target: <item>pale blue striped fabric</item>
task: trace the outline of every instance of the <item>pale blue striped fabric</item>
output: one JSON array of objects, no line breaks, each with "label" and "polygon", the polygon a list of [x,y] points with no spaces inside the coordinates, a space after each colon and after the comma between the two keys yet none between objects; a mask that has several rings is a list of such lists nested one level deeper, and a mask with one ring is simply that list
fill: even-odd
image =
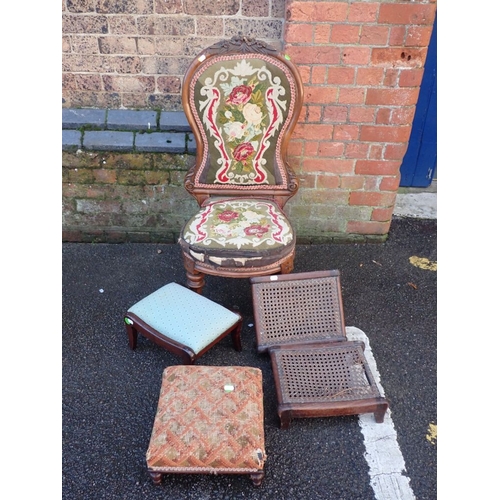
[{"label": "pale blue striped fabric", "polygon": [[128,311],[136,315],[149,325],[165,336],[189,347],[197,354],[238,321],[239,316],[231,311],[199,294],[175,283],[171,283],[164,286],[133,305]]}]

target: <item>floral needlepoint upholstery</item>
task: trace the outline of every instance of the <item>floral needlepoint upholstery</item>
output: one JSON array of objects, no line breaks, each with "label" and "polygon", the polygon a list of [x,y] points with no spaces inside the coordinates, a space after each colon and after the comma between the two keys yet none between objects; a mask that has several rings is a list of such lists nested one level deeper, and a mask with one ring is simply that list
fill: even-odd
[{"label": "floral needlepoint upholstery", "polygon": [[190,104],[195,111],[199,127],[206,132],[205,139],[206,143],[204,163],[206,167],[200,171],[196,181],[202,183],[228,185],[275,185],[281,183],[285,175],[283,165],[279,164],[275,174],[274,153],[277,139],[289,120],[289,109],[295,104],[289,89],[294,82],[287,73],[286,66],[263,56],[242,59],[238,56],[225,56],[206,66],[202,66],[191,83],[193,92]]},{"label": "floral needlepoint upholstery", "polygon": [[194,258],[201,261],[210,260],[213,264],[224,265],[238,265],[233,259],[238,259],[239,265],[265,265],[269,256],[274,261],[279,254],[289,252],[291,246],[294,242],[294,234],[289,222],[284,214],[276,204],[268,200],[248,199],[229,199],[210,203],[188,221],[182,234],[182,240],[189,245],[189,251]]}]

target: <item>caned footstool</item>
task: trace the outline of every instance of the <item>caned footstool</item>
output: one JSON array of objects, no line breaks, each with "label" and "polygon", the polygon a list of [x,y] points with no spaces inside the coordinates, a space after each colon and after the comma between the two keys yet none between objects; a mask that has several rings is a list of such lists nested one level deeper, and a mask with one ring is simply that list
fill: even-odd
[{"label": "caned footstool", "polygon": [[260,485],[264,476],[264,463],[266,459],[264,441],[262,374],[259,369],[251,367],[178,365],[164,369],[158,405],[146,458],[148,470],[155,484],[160,484],[165,473],[248,474],[255,485]]},{"label": "caned footstool", "polygon": [[364,355],[364,343],[356,341],[347,341],[343,342],[327,341],[314,344],[299,344],[273,347],[269,350],[271,359],[278,401],[278,412],[280,419],[281,428],[285,429],[289,427],[292,418],[319,417],[354,415],[373,412],[376,423],[382,423],[389,403],[380,393]]},{"label": "caned footstool", "polygon": [[176,355],[180,356],[184,364],[194,364],[198,358],[229,334],[231,334],[234,348],[238,351],[242,351],[241,338],[242,317],[239,313],[232,311],[185,287],[176,283],[169,283],[144,298],[129,308],[124,318],[129,341],[129,346],[132,350],[136,349],[138,332],[162,347]]}]

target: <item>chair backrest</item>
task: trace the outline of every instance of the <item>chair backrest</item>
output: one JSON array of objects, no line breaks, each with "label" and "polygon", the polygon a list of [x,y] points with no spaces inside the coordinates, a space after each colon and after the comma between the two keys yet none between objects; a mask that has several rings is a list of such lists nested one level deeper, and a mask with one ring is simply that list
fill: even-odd
[{"label": "chair backrest", "polygon": [[303,98],[303,88],[298,70],[287,57],[262,42],[251,39],[234,37],[230,40],[222,41],[206,49],[192,62],[185,75],[182,92],[183,107],[195,137],[197,149],[196,163],[186,176],[185,187],[197,200],[201,206],[209,197],[249,197],[273,199],[282,207],[298,190],[298,180],[286,160],[287,146],[301,109]]}]

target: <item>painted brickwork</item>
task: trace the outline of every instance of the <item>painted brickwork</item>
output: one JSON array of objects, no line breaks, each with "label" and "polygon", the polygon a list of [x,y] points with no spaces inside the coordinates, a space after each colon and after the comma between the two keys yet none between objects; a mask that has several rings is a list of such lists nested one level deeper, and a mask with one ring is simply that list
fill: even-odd
[{"label": "painted brickwork", "polygon": [[[65,0],[63,6],[63,108],[75,108],[180,110],[180,91],[182,74],[194,54],[215,41],[238,34],[254,36],[285,50],[299,67],[305,87],[305,105],[290,146],[290,162],[300,177],[302,187],[286,206],[297,230],[299,241],[324,242],[341,240],[384,239],[389,231],[400,176],[399,171],[408,143],[437,4],[430,0],[372,1],[218,0],[129,0],[125,2],[110,2],[106,0]],[[144,168],[140,167],[142,155],[114,156],[117,169],[113,174],[109,165],[100,170],[96,163],[104,154],[97,155],[93,167],[75,166],[85,157],[65,152],[63,195],[66,221],[72,221],[65,229],[65,238],[77,241],[79,235],[96,233],[98,240],[118,240],[122,239],[152,241],[164,241],[179,232],[183,213],[193,201],[183,190],[177,179],[190,157],[171,155],[144,155]],[[174,172],[175,183],[157,176],[163,169]],[[126,175],[134,177],[142,169],[140,182],[121,184]],[[148,162],[159,157],[162,168],[150,168]],[[155,179],[153,191],[145,179]],[[144,204],[149,205],[148,216],[144,216]],[[78,168],[79,175],[69,173]]]}]

